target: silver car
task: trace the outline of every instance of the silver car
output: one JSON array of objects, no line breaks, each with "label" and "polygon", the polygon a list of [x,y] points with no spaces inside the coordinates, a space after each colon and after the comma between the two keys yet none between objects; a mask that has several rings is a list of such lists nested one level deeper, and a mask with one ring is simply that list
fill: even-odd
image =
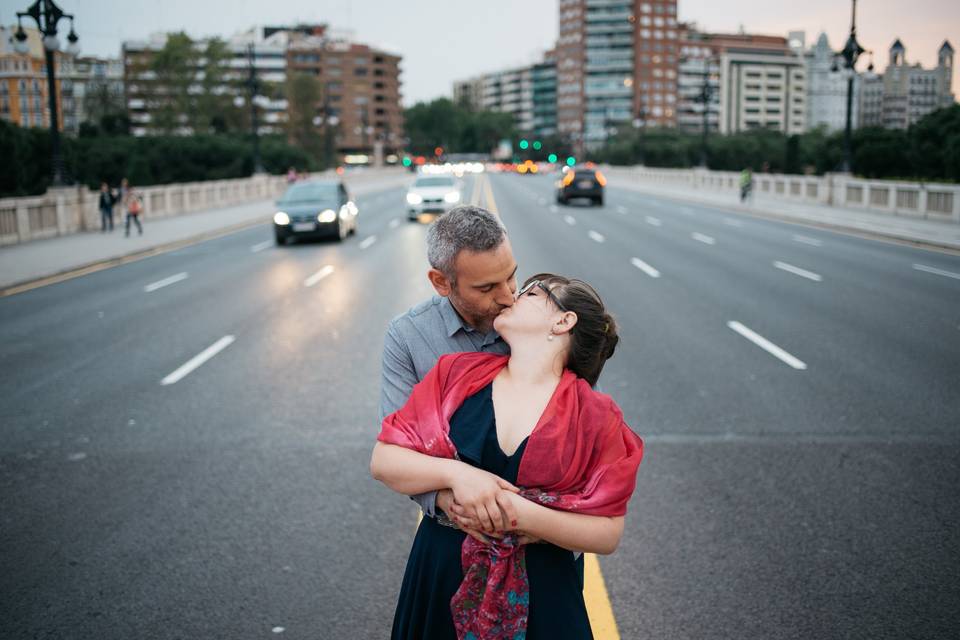
[{"label": "silver car", "polygon": [[420,175],[406,193],[406,202],[408,210],[408,218],[416,221],[421,213],[444,213],[462,202],[462,182],[453,176],[445,175],[431,175]]}]

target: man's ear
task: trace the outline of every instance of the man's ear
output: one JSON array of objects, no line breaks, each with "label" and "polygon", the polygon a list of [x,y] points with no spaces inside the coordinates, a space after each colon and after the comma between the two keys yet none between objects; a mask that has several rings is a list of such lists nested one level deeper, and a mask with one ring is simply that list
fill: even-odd
[{"label": "man's ear", "polygon": [[428,278],[438,295],[445,297],[449,295],[452,289],[452,284],[448,278],[439,270],[431,268],[427,273]]}]

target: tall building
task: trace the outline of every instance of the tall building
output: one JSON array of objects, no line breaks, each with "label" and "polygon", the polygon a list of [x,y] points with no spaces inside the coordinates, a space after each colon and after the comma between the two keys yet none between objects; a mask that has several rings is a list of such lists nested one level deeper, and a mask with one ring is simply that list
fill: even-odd
[{"label": "tall building", "polygon": [[321,119],[325,115],[336,119],[336,148],[339,153],[371,155],[379,142],[388,154],[403,147],[403,114],[401,104],[400,56],[356,42],[346,33],[324,32],[311,34],[292,33],[288,52],[288,73],[305,73],[317,76],[323,87],[322,103],[317,105],[317,114]]},{"label": "tall building", "polygon": [[[282,87],[286,78],[286,54],[288,39],[288,31],[266,27],[251,30],[231,37],[226,43],[228,54],[225,72],[219,86],[205,86],[203,51],[211,40],[193,41],[194,54],[186,91],[189,96],[197,96],[207,92],[213,95],[232,95],[236,106],[243,106],[249,98],[248,80],[252,62],[262,95],[258,99],[259,133],[278,133],[282,131],[286,116],[287,103],[282,96]],[[172,105],[172,96],[158,87],[160,82],[153,64],[158,53],[164,49],[168,39],[168,34],[153,34],[147,41],[125,41],[122,46],[127,109],[131,122],[131,133],[138,136],[154,134],[168,129],[183,136],[194,132],[190,124],[190,115],[179,104],[175,126],[157,121],[158,112]],[[247,116],[238,114],[249,128]]]},{"label": "tall building", "polygon": [[[14,48],[14,29],[0,26],[0,118],[23,127],[50,127],[50,116],[45,55],[40,35],[36,29],[24,28],[27,35],[28,54],[20,54]],[[54,57],[59,125],[63,127],[63,110],[60,101],[60,69],[65,55],[59,52]]]},{"label": "tall building", "polygon": [[860,76],[857,99],[857,106],[858,114],[857,127],[883,127],[883,104],[884,84],[882,74],[867,72]]},{"label": "tall building", "polygon": [[577,149],[594,148],[603,143],[615,124],[629,122],[642,113],[644,121],[651,126],[674,126],[676,122],[678,46],[677,0],[560,0],[559,33],[557,44],[557,106],[558,132],[570,139]]},{"label": "tall building", "polygon": [[557,89],[556,66],[555,61],[551,59],[552,55],[548,54],[546,61],[533,65],[531,73],[532,91],[532,127],[534,135],[538,137],[554,136],[557,132]]},{"label": "tall building", "polygon": [[[846,111],[849,80],[851,72],[845,69],[842,62],[838,61],[825,33],[821,32],[815,44],[805,55],[808,86],[807,125],[808,129],[822,127],[829,131],[843,130],[846,125]],[[859,74],[853,73],[853,90],[851,100],[851,121],[853,127],[860,120],[858,96],[862,82]]]},{"label": "tall building", "polygon": [[685,24],[680,27],[678,76],[677,85],[677,127],[687,131],[701,132],[703,128],[705,98],[708,131],[720,130],[721,108],[721,60],[728,50],[759,53],[773,52],[778,55],[789,49],[787,38],[780,36],[757,35],[741,33],[735,34],[712,33],[699,31],[693,24]]},{"label": "tall building", "polygon": [[807,81],[802,49],[802,34],[791,34],[788,42],[781,48],[758,47],[746,45],[733,45],[725,47],[720,57],[720,132],[724,134],[763,128],[777,130],[789,135],[804,133],[807,122]]},{"label": "tall building", "polygon": [[955,100],[951,90],[953,67],[953,49],[948,41],[944,41],[938,52],[938,66],[932,69],[923,69],[919,63],[910,65],[906,62],[906,49],[898,38],[890,47],[888,64],[883,76],[882,126],[889,128],[906,129],[934,110],[953,104]]},{"label": "tall building", "polygon": [[63,129],[65,133],[77,135],[81,124],[96,119],[97,109],[115,108],[119,111],[125,111],[124,99],[123,62],[119,59],[88,57],[63,57],[59,73],[63,114]]}]

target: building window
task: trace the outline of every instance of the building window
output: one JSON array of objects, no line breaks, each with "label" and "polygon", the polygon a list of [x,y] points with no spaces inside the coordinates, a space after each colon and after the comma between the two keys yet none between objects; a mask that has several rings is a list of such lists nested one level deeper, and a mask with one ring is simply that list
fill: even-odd
[{"label": "building window", "polygon": [[368,72],[367,68],[361,67],[356,67],[354,70],[354,75],[357,76],[366,76]]}]

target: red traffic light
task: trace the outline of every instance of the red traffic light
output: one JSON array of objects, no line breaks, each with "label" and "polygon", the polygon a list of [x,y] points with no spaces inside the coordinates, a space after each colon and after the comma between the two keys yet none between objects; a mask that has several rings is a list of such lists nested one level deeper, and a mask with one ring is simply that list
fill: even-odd
[{"label": "red traffic light", "polygon": [[438,146],[434,150],[435,155],[438,157],[442,155],[444,151],[442,147]]}]

